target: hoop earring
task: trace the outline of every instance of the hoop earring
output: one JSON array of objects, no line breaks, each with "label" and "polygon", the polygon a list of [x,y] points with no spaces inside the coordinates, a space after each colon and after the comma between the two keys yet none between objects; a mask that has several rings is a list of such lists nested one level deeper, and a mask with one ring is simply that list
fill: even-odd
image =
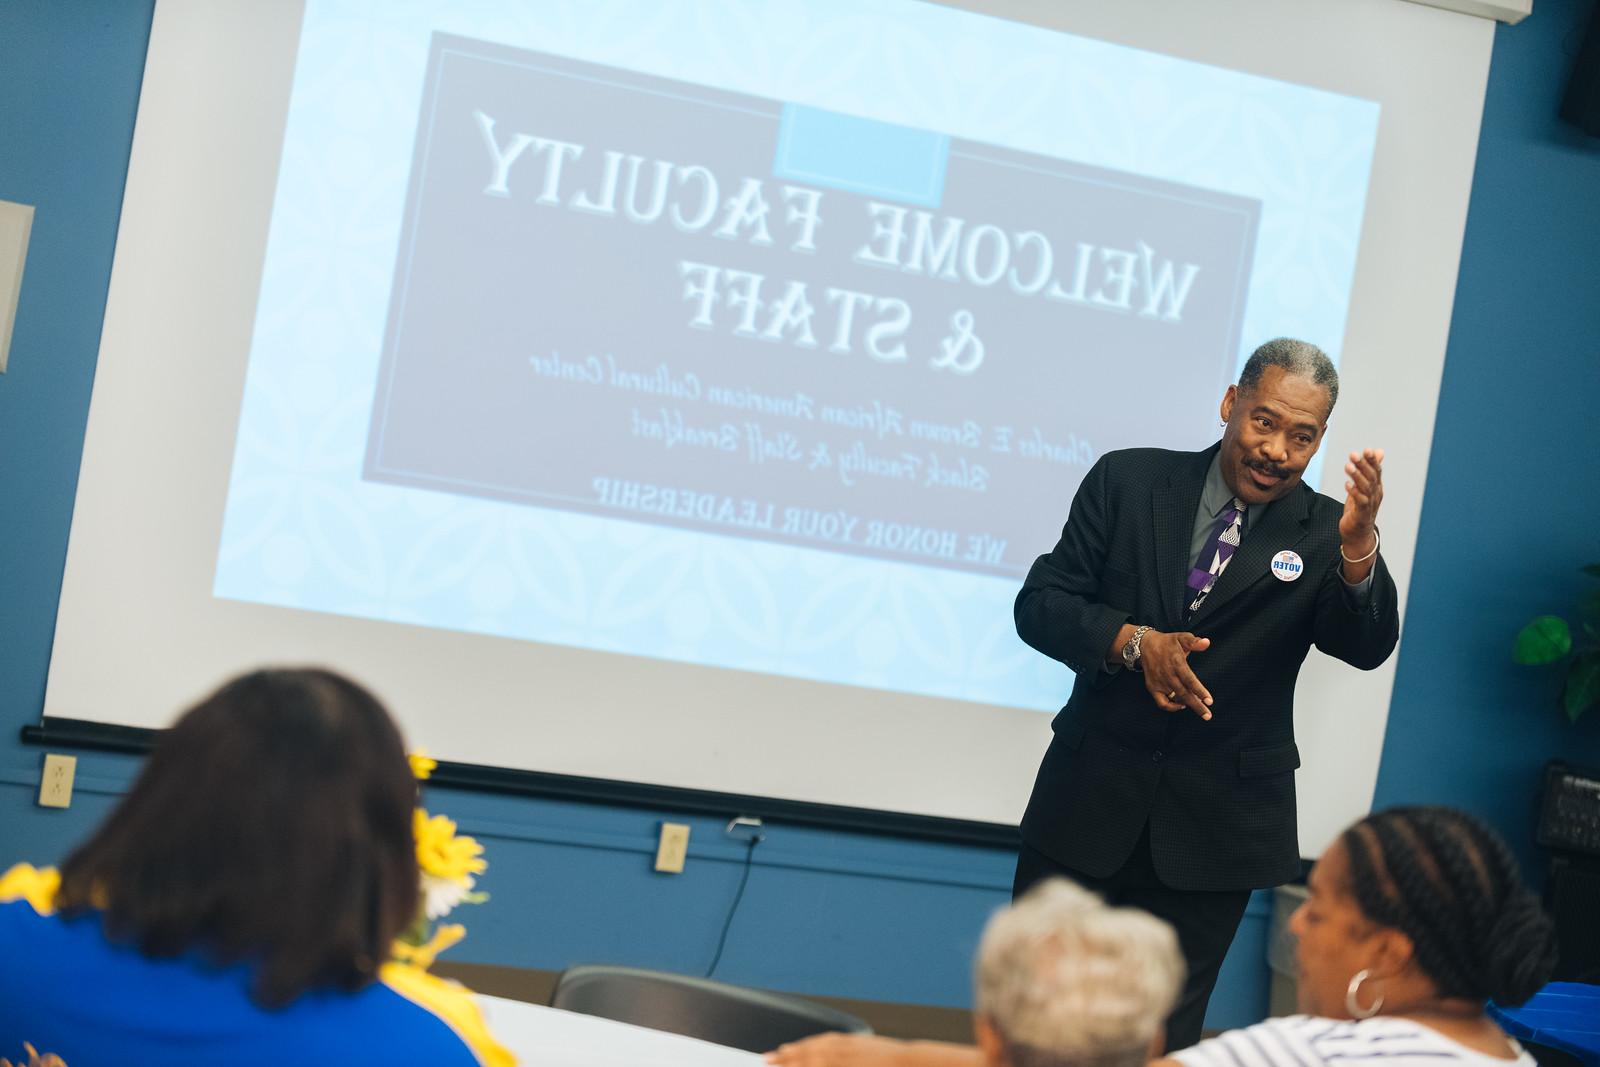
[{"label": "hoop earring", "polygon": [[1355,974],[1349,982],[1345,1003],[1346,1011],[1352,1019],[1363,1020],[1376,1016],[1384,1004],[1384,997],[1380,994],[1369,1008],[1361,1009],[1358,1000],[1358,993],[1362,984],[1370,977],[1370,972],[1364,969]]}]

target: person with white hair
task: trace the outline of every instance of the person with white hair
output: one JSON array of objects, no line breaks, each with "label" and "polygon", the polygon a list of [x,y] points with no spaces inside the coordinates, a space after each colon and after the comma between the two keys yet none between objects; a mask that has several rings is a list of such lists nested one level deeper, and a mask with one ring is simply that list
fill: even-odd
[{"label": "person with white hair", "polygon": [[1062,878],[1044,881],[989,921],[980,943],[976,967],[975,1032],[977,1047],[856,1035],[830,1034],[783,1046],[766,1058],[777,1067],[1064,1067],[1141,1067],[1162,1050],[1164,1021],[1177,998],[1185,973],[1175,934],[1166,923],[1135,909],[1109,907],[1093,894]]}]

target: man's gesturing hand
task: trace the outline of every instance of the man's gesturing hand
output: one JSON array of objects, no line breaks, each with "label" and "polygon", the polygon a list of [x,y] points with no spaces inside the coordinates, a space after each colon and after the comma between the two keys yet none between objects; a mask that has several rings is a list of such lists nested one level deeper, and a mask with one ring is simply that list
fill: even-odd
[{"label": "man's gesturing hand", "polygon": [[1203,719],[1210,720],[1212,697],[1186,662],[1190,652],[1202,652],[1209,648],[1210,641],[1187,632],[1167,633],[1151,630],[1144,635],[1139,650],[1146,688],[1159,706],[1168,711],[1178,711],[1188,708]]},{"label": "man's gesturing hand", "polygon": [[1347,496],[1339,524],[1341,551],[1344,557],[1342,568],[1346,582],[1353,584],[1362,581],[1371,571],[1378,544],[1376,518],[1383,496],[1382,473],[1383,449],[1369,449],[1359,452],[1352,452],[1345,466]]}]

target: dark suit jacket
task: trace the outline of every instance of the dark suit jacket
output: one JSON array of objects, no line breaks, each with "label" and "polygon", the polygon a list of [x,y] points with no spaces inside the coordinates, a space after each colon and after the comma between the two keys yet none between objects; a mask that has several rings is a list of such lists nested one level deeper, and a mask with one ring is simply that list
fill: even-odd
[{"label": "dark suit jacket", "polygon": [[[1025,842],[1058,862],[1096,877],[1110,876],[1128,859],[1148,819],[1153,866],[1166,886],[1183,890],[1227,890],[1266,887],[1288,881],[1299,874],[1294,772],[1301,762],[1292,732],[1297,673],[1311,646],[1362,669],[1374,669],[1389,656],[1398,638],[1397,591],[1380,555],[1365,611],[1356,609],[1338,574],[1338,522],[1343,504],[1302,485],[1272,504],[1258,523],[1247,518],[1242,544],[1191,622],[1183,621],[1192,532],[1206,474],[1219,445],[1198,453],[1137,449],[1108,453],[1093,466],[1078,491],[1058,545],[1034,563],[1014,606],[1018,633],[1030,646],[1070,666],[1078,674],[1069,701],[1059,714],[1021,827]],[[1102,665],[1118,630],[1125,621],[1212,638],[1209,650],[1191,654],[1189,664],[1214,698],[1213,719],[1207,723],[1188,710],[1170,714],[1154,704],[1137,672],[1104,672]],[[1295,582],[1280,581],[1269,573],[1273,556],[1288,548],[1301,555],[1306,569]]]}]

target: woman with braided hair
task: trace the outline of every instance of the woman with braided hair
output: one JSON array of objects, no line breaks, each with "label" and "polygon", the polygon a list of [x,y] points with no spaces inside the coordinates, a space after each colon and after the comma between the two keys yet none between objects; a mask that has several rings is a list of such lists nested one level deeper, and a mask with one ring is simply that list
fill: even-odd
[{"label": "woman with braided hair", "polygon": [[[1487,1000],[1508,1006],[1523,1003],[1545,983],[1555,963],[1553,926],[1522,882],[1514,859],[1499,836],[1474,817],[1445,807],[1406,807],[1373,814],[1350,827],[1322,854],[1309,879],[1309,898],[1290,921],[1296,937],[1301,1014],[1218,1035],[1158,1061],[1151,1067],[1358,1067],[1363,1059],[1377,1067],[1535,1067],[1534,1060],[1500,1030],[1484,1011]],[[829,1034],[785,1046],[766,1058],[777,1067],[1024,1067],[1022,1061],[993,1050],[932,1042],[908,1042],[874,1036]],[[1058,1050],[1032,1050],[1026,1066],[1095,1067],[1095,1061]]]},{"label": "woman with braided hair", "polygon": [[1300,1005],[1306,1014],[1229,1032],[1159,1062],[1164,1067],[1302,1067],[1380,1059],[1383,1067],[1441,1067],[1441,1061],[1533,1065],[1533,1060],[1485,1014],[1486,1001],[1516,1006],[1529,998],[1548,980],[1556,955],[1552,924],[1522,882],[1510,850],[1488,826],[1464,813],[1443,807],[1402,807],[1370,815],[1346,830],[1318,861],[1308,882],[1309,898],[1291,918],[1290,929],[1296,936]]}]

